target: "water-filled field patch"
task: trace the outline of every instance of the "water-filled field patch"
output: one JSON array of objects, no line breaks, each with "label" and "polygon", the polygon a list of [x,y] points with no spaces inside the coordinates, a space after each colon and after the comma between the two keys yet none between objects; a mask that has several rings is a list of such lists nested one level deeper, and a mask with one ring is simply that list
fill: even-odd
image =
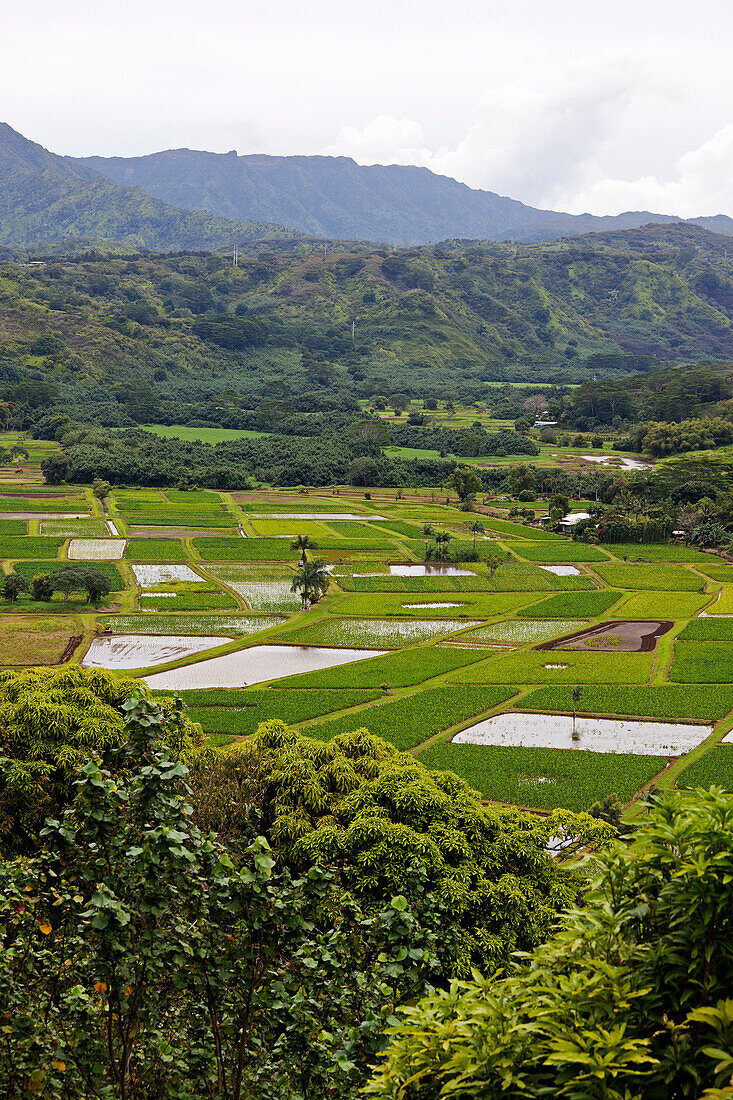
[{"label": "water-filled field patch", "polygon": [[106,522],[101,519],[75,520],[63,519],[65,520],[45,520],[40,523],[40,536],[54,536],[64,538],[105,538],[109,533]]},{"label": "water-filled field patch", "polygon": [[373,655],[373,651],[355,649],[321,648],[312,646],[272,645],[259,645],[203,661],[177,669],[151,675],[146,679],[150,687],[166,690],[181,690],[194,688],[241,687],[299,673],[312,671],[363,660]]},{"label": "water-filled field patch", "polygon": [[160,635],[172,634],[195,635],[222,635],[227,636],[248,635],[277,625],[285,620],[277,616],[249,616],[218,614],[161,614],[147,614],[107,616],[104,621],[114,632],[125,633],[140,633]]},{"label": "water-filled field patch", "polygon": [[294,640],[298,639],[309,644],[325,645],[364,646],[376,648],[387,648],[408,646],[478,624],[447,619],[437,620],[422,619],[418,620],[344,619],[334,617],[306,625],[288,636]]},{"label": "water-filled field patch", "polygon": [[140,668],[171,662],[224,644],[231,639],[224,637],[195,637],[180,635],[163,636],[159,635],[121,634],[94,638],[87,653],[82,661],[82,667],[121,670]]},{"label": "water-filled field patch", "polygon": [[580,570],[573,566],[569,565],[541,565],[540,568],[547,572],[551,573],[557,576],[581,576]]},{"label": "water-filled field patch", "polygon": [[293,571],[282,567],[232,566],[213,566],[209,571],[218,579],[229,586],[245,599],[252,610],[267,612],[289,612],[298,610],[301,606],[301,599],[299,593],[290,591],[294,575]]},{"label": "water-filled field patch", "polygon": [[473,630],[464,636],[465,640],[494,641],[512,643],[519,645],[530,644],[544,641],[575,630],[580,625],[577,620],[508,620]]},{"label": "water-filled field patch", "polygon": [[380,687],[384,685],[394,688],[414,685],[444,674],[485,658],[485,653],[473,651],[431,646],[424,646],[414,649],[399,650],[391,653],[342,668],[335,668],[291,677],[278,684],[284,688],[301,688]]},{"label": "water-filled field patch", "polygon": [[138,584],[144,588],[152,588],[156,586],[177,582],[197,583],[202,584],[206,583],[202,577],[187,565],[165,564],[133,564],[131,568]]},{"label": "water-filled field patch", "polygon": [[82,538],[71,539],[67,552],[67,556],[70,560],[87,561],[111,561],[121,559],[125,546],[125,540],[108,538],[104,539]]},{"label": "water-filled field patch", "polygon": [[476,575],[472,570],[458,566],[446,564],[420,563],[422,564],[389,564],[389,575],[401,577],[441,577],[462,576],[471,577]]},{"label": "water-filled field patch", "polygon": [[453,739],[453,744],[498,745],[508,747],[546,748],[641,755],[678,757],[698,746],[712,732],[713,726],[577,716],[574,724],[571,715],[508,712],[484,720],[458,733]]}]

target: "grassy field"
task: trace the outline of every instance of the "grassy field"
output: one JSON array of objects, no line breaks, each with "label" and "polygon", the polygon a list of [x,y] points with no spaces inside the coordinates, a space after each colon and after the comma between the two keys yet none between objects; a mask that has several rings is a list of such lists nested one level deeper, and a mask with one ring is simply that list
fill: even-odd
[{"label": "grassy field", "polygon": [[255,431],[206,427],[192,427],[180,425],[166,425],[152,424],[143,426],[145,430],[164,438],[174,438],[190,442],[200,442],[214,444],[242,438],[259,438],[269,433]]},{"label": "grassy field", "polygon": [[69,618],[44,616],[45,617],[13,617],[12,630],[4,629],[0,630],[0,664],[7,666],[51,665],[59,662],[72,636],[76,634],[80,638],[79,630]]},{"label": "grassy field", "polygon": [[449,678],[454,683],[536,684],[553,683],[565,684],[636,683],[640,684],[648,681],[652,672],[653,655],[648,653],[593,653],[564,650],[539,652],[531,651],[512,652],[491,657],[484,662],[452,673]]}]

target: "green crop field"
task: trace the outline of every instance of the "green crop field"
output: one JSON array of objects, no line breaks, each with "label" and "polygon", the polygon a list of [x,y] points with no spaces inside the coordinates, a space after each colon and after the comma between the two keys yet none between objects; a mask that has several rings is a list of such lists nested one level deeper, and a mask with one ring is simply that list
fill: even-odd
[{"label": "green crop field", "polygon": [[688,623],[677,637],[681,641],[733,641],[733,619],[708,617],[710,618],[696,619]]},{"label": "green crop field", "polygon": [[[679,719],[713,721],[724,717],[733,707],[733,688],[714,685],[641,684],[632,686],[624,685],[605,686],[593,685],[584,687],[581,700],[575,705],[578,714],[587,714],[635,716],[671,720]],[[515,704],[519,710],[571,713],[573,709],[572,687],[555,687],[547,686],[531,691]]]},{"label": "green crop field", "polygon": [[[456,618],[485,619],[514,612],[532,599],[530,595],[523,593],[465,593],[454,596],[445,596],[397,593],[353,594],[335,604],[330,610],[339,615],[356,616],[398,616],[409,619],[432,618]],[[445,607],[435,606],[445,603]]]},{"label": "green crop field", "polygon": [[19,559],[57,556],[64,541],[60,538],[56,538],[37,536],[26,536],[22,537],[0,537],[0,559],[15,560]]},{"label": "green crop field", "polygon": [[[276,718],[290,725],[306,722],[329,713],[364,704],[379,695],[373,690],[342,689],[338,690],[305,690],[249,689],[241,692],[183,692],[183,696],[190,709],[190,717],[201,724],[206,733],[234,736],[247,736],[252,734],[261,722]],[[359,717],[351,720],[359,724]]]},{"label": "green crop field", "polygon": [[[0,540],[8,536],[25,536],[27,533],[27,523],[25,520],[5,519],[0,519]],[[47,532],[50,534],[61,534],[64,532]]]},{"label": "green crop field", "polygon": [[623,803],[629,802],[639,788],[648,782],[667,765],[666,758],[571,750],[475,745],[440,742],[429,746],[420,755],[420,760],[431,768],[453,770],[488,799],[547,810],[563,807],[575,811],[588,810],[594,802],[614,792]]},{"label": "green crop field", "polygon": [[484,662],[453,673],[448,677],[451,683],[539,684],[550,683],[568,684],[629,683],[646,683],[650,678],[653,662],[653,653],[592,653],[567,650],[538,651],[527,651],[504,653],[487,658]]},{"label": "green crop field", "polygon": [[608,555],[597,547],[566,539],[562,542],[526,543],[512,545],[512,550],[521,557],[532,561],[544,563],[604,562],[610,561]]},{"label": "green crop field", "polygon": [[[633,562],[639,561],[643,562],[700,563],[704,564],[710,562],[710,556],[692,547],[682,546],[671,546],[664,544],[603,544],[603,550],[612,555],[622,560]],[[733,579],[733,568],[730,575]]]},{"label": "green crop field", "polygon": [[485,658],[485,653],[437,646],[429,647],[424,646],[325,670],[300,674],[282,679],[279,683],[280,688],[300,687],[331,688],[348,686],[361,687],[379,687],[384,684],[391,688],[398,688],[415,685]]},{"label": "green crop field", "polygon": [[195,539],[193,545],[203,560],[215,561],[297,561],[297,553],[290,548],[290,540],[282,538],[216,538]]},{"label": "green crop field", "polygon": [[613,610],[613,617],[635,619],[651,619],[672,620],[689,618],[701,610],[710,600],[710,596],[689,592],[668,592],[646,591],[633,594],[627,599],[622,600]]},{"label": "green crop field", "polygon": [[558,594],[524,607],[517,614],[523,618],[593,618],[602,615],[612,607],[625,593],[611,590],[596,590],[584,592]]},{"label": "green crop field", "polygon": [[682,565],[677,566],[669,563],[649,564],[644,563],[624,564],[611,563],[593,567],[596,573],[608,584],[615,587],[636,590],[687,591],[703,592],[705,586],[704,579]]},{"label": "green crop field", "polygon": [[708,788],[713,786],[722,788],[733,793],[733,745],[720,745],[715,747],[706,754],[693,761],[691,765],[682,772],[677,781],[677,786],[681,788],[690,788],[699,787]]},{"label": "green crop field", "polygon": [[180,540],[175,539],[155,538],[132,538],[127,543],[124,556],[128,560],[140,562],[175,562],[187,560]]},{"label": "green crop field", "polygon": [[516,694],[512,688],[454,687],[433,687],[422,692],[371,706],[353,716],[349,715],[313,726],[309,730],[310,735],[324,739],[359,728],[367,728],[370,733],[383,738],[402,750],[413,748],[433,736],[476,715],[480,715],[494,708]]}]

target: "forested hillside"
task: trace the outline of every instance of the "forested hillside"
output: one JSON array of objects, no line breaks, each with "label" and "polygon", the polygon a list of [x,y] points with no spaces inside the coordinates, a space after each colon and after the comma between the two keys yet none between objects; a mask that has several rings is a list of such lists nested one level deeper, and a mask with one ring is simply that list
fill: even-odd
[{"label": "forested hillside", "polygon": [[155,419],[186,424],[206,405],[253,408],[265,400],[315,412],[355,406],[356,400],[400,392],[413,397],[456,395],[473,400],[492,396],[487,383],[514,381],[573,383],[614,378],[680,362],[724,361],[733,357],[733,267],[725,257],[725,238],[684,225],[540,246],[460,245],[402,251],[336,252],[298,256],[262,252],[233,266],[229,258],[198,254],[109,256],[94,254],[31,266],[8,262],[0,265],[0,355],[4,398],[18,406],[49,406],[60,400],[81,419],[121,425]]}]

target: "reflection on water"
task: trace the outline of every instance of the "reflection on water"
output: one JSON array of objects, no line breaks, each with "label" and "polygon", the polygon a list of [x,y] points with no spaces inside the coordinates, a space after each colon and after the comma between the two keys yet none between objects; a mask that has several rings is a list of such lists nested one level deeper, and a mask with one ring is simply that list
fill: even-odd
[{"label": "reflection on water", "polygon": [[458,733],[452,740],[457,744],[469,744],[540,748],[582,749],[604,753],[623,753],[639,755],[681,755],[700,744],[712,732],[713,726],[661,722],[577,717],[575,726],[577,739],[573,740],[573,718],[569,715],[526,713],[504,713],[482,721]]},{"label": "reflection on water", "polygon": [[113,670],[135,669],[165,663],[195,654],[224,644],[234,639],[224,636],[154,636],[130,634],[121,634],[95,638],[82,662],[82,667],[96,667]]},{"label": "reflection on water", "polygon": [[559,576],[575,576],[580,575],[580,571],[572,565],[543,565],[539,568]]},{"label": "reflection on water", "polygon": [[434,576],[474,576],[475,574],[470,570],[447,564],[405,564],[389,565],[390,575],[409,577]]},{"label": "reflection on water", "polygon": [[150,687],[168,690],[183,690],[191,688],[242,687],[256,683],[299,673],[313,671],[382,655],[387,651],[286,645],[261,645],[205,660],[179,669],[154,674],[145,678]]}]

